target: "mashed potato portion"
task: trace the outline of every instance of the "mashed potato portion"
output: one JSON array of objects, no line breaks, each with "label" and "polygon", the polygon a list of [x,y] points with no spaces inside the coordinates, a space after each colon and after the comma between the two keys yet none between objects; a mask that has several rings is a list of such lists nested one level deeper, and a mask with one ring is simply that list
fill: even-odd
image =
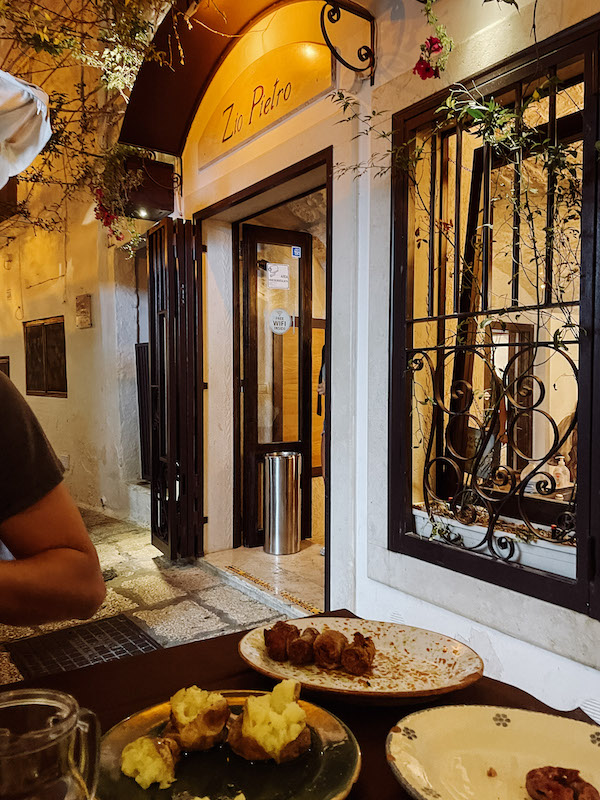
[{"label": "mashed potato portion", "polygon": [[186,688],[181,688],[171,699],[171,706],[173,714],[176,720],[181,726],[189,724],[201,715],[205,715],[207,711],[220,707],[223,703],[224,699],[221,694],[199,689],[196,685]]},{"label": "mashed potato portion", "polygon": [[172,749],[165,740],[159,740],[148,737],[141,737],[126,745],[121,754],[121,769],[124,774],[133,778],[143,789],[147,789],[152,783],[158,783],[161,789],[167,789],[175,780],[174,772],[175,760]]},{"label": "mashed potato portion", "polygon": [[272,758],[276,758],[287,744],[293,741],[300,735],[306,724],[306,713],[296,701],[299,695],[300,685],[295,681],[287,679],[274,687],[272,693],[260,696],[251,696],[247,698],[246,704],[243,716],[242,733],[258,742]]}]

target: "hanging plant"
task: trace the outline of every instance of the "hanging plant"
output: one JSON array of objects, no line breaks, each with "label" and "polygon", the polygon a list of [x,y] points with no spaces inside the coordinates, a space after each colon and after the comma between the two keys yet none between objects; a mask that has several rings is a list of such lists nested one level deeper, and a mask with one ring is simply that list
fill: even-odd
[{"label": "hanging plant", "polygon": [[[42,230],[63,230],[65,225],[67,201],[90,191],[98,220],[119,240],[133,231],[133,223],[125,215],[128,195],[140,184],[143,177],[136,168],[127,169],[125,161],[132,156],[140,156],[140,151],[115,144],[125,105],[142,63],[150,61],[172,67],[173,58],[185,59],[176,31],[183,18],[191,25],[174,0],[86,0],[84,4],[58,3],[40,4],[38,0],[0,0],[0,38],[8,43],[1,68],[16,76],[43,86],[48,96],[53,135],[33,165],[19,176],[20,199],[16,212],[0,231],[0,236],[10,237],[15,219]],[[152,42],[153,33],[167,12],[171,21],[178,48],[168,48],[169,52],[160,52]],[[226,21],[225,14],[217,7],[221,0],[198,0],[198,4],[214,9]],[[37,200],[40,186],[51,187],[55,192],[45,194],[43,204]]]},{"label": "hanging plant", "polygon": [[95,216],[117,241],[122,241],[127,233],[132,233],[127,224],[127,206],[131,192],[142,184],[144,177],[144,170],[140,168],[136,169],[131,167],[131,161],[133,157],[140,158],[140,149],[130,146],[117,144],[104,154],[100,162],[100,166],[90,179],[90,183],[95,202]]},{"label": "hanging plant", "polygon": [[445,26],[441,24],[432,9],[436,0],[425,0],[423,4],[423,12],[428,24],[432,27],[434,35],[429,36],[420,47],[420,56],[413,69],[413,73],[417,75],[423,80],[430,78],[440,78],[440,73],[445,70],[449,55],[454,45],[453,39],[448,34]]}]

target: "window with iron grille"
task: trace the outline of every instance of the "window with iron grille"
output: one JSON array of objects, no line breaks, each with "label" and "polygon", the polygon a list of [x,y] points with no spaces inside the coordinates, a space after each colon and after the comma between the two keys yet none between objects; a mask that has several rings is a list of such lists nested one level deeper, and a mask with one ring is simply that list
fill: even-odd
[{"label": "window with iron grille", "polygon": [[26,394],[59,397],[67,397],[66,361],[64,327],[64,316],[24,322],[26,376]]},{"label": "window with iron grille", "polygon": [[394,550],[600,617],[594,550],[597,533],[591,530],[598,479],[593,468],[598,458],[591,445],[600,420],[600,409],[594,393],[600,370],[594,363],[596,298],[597,152],[598,33],[590,32],[520,56],[489,73],[394,116],[394,264],[392,289],[389,472],[389,547]]}]

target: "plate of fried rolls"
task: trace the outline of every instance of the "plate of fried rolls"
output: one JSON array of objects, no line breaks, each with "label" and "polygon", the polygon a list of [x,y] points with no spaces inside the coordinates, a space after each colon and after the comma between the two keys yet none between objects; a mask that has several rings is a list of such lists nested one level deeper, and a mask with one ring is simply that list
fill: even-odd
[{"label": "plate of fried rolls", "polygon": [[306,688],[363,697],[409,701],[413,698],[446,693],[473,683],[483,675],[483,662],[475,652],[461,642],[440,634],[410,626],[352,618],[314,617],[277,622],[271,626],[262,626],[247,633],[238,646],[241,657],[257,671],[277,679],[288,678],[298,681]]}]

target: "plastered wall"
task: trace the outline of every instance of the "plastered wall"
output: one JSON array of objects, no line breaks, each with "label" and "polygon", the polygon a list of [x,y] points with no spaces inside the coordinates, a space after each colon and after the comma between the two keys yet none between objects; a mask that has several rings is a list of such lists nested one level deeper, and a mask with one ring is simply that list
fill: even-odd
[{"label": "plastered wall", "polygon": [[[352,495],[355,478],[354,406],[355,394],[355,345],[357,249],[355,228],[347,225],[347,220],[357,218],[357,185],[349,175],[334,182],[333,254],[333,286],[334,308],[332,327],[333,374],[331,378],[332,426],[331,510],[332,556],[338,563],[331,580],[337,604],[354,607],[354,506]],[[186,217],[263,179],[331,145],[334,149],[334,162],[354,163],[358,154],[351,127],[337,125],[339,117],[331,101],[325,98],[316,101],[230,155],[204,169],[197,164],[197,139],[203,121],[198,119],[193,123],[183,157],[184,212]],[[214,481],[206,499],[209,524],[220,530],[219,547],[231,546],[232,535],[227,508],[232,503],[230,483]],[[209,412],[207,442],[210,449],[226,455],[208,454],[209,459],[223,461],[231,455],[232,440],[221,411],[211,417]],[[222,341],[219,324],[214,330],[208,324],[205,329],[205,354],[218,354],[219,367],[226,376],[232,373],[232,353],[228,339]],[[232,389],[231,381],[222,382],[222,390],[209,380],[207,405],[215,410],[229,406]],[[208,310],[223,303],[222,286],[207,274],[205,285],[205,305]],[[339,80],[350,86],[354,77],[340,74]],[[208,241],[209,248],[206,259],[207,269],[211,269],[211,247]],[[285,6],[277,14],[288,13]],[[217,541],[209,534],[209,542]]]},{"label": "plastered wall", "polygon": [[231,226],[208,219],[203,225],[203,234],[207,249],[204,268],[205,317],[204,321],[205,353],[204,377],[208,385],[205,395],[205,440],[204,445],[205,511],[208,521],[204,529],[204,547],[206,553],[230,548],[232,544],[233,516],[233,395],[232,391],[233,373],[232,353],[233,349],[232,251]]},{"label": "plastered wall", "polygon": [[[40,420],[55,450],[66,466],[65,479],[76,501],[80,504],[125,517],[134,516],[130,504],[128,483],[140,480],[134,345],[136,338],[136,306],[134,261],[108,245],[107,236],[94,217],[91,200],[77,197],[67,204],[68,232],[15,229],[15,236],[0,248],[0,354],[10,356],[10,375],[19,390],[25,395],[25,361],[23,321],[56,316],[64,316],[67,375],[67,398],[25,396]],[[76,328],[75,301],[79,294],[91,294],[92,328]]]},{"label": "plastered wall", "polygon": [[[367,616],[425,625],[473,641],[488,661],[490,673],[509,680],[523,658],[531,660],[527,688],[534,686],[535,665],[550,651],[556,655],[556,674],[563,674],[567,658],[580,662],[579,683],[600,691],[597,670],[600,666],[600,624],[581,615],[387,550],[387,413],[389,346],[390,228],[390,185],[387,177],[364,176],[356,180],[346,174],[335,179],[333,191],[333,281],[331,413],[332,446],[331,491],[331,607],[347,607]],[[375,89],[341,69],[337,76],[341,86],[354,92],[368,114],[373,108],[390,113],[382,123],[389,126],[392,113],[531,44],[531,2],[520,1],[520,12],[503,4],[464,0],[439,0],[436,10],[458,43],[442,80],[421,82],[412,72],[420,42],[429,34],[414,0],[375,0],[368,5],[378,18],[378,62]],[[352,164],[369,158],[374,146],[366,137],[352,138],[355,128],[336,124],[340,115],[328,100],[320,100],[205,170],[196,162],[197,124],[193,125],[183,159],[186,217],[332,144],[336,163]],[[600,10],[600,0],[580,4],[562,0],[545,0],[537,22],[540,40]],[[229,434],[217,431],[210,439],[211,447],[229,446]],[[206,303],[221,302],[215,286],[207,292]],[[224,506],[224,498],[217,499],[207,498],[209,517],[211,504]],[[565,700],[565,707],[575,701],[573,693]],[[221,358],[229,359],[229,353],[221,349]]]},{"label": "plastered wall", "polygon": [[[388,178],[370,180],[369,273],[360,296],[369,306],[358,335],[371,367],[359,383],[358,420],[367,419],[366,428],[358,438],[364,450],[358,452],[358,482],[367,484],[364,502],[358,509],[357,570],[357,611],[372,615],[375,605],[388,620],[396,614],[406,622],[423,623],[453,635],[460,631],[459,619],[472,621],[471,630],[487,630],[487,655],[492,661],[499,645],[496,631],[595,668],[600,668],[600,623],[586,616],[407,557],[387,551],[387,423],[385,410],[376,415],[371,412],[387,393],[389,318],[385,311],[389,306],[390,187]],[[412,4],[405,4],[406,23],[394,25],[395,9],[383,3],[380,27],[383,56],[379,71],[380,84],[370,96],[363,96],[364,106],[396,112],[449,83],[460,80],[530,45],[532,3],[520,3],[520,13],[507,7],[454,0],[439,0],[436,11],[458,43],[447,70],[440,81],[421,81],[411,73],[417,48],[401,46],[411,41],[422,41],[428,34]],[[599,1],[576,4],[563,0],[544,0],[538,16],[538,38],[544,38],[600,10]],[[592,669],[584,678],[600,693],[600,676]],[[435,608],[451,611],[436,614]]]}]

